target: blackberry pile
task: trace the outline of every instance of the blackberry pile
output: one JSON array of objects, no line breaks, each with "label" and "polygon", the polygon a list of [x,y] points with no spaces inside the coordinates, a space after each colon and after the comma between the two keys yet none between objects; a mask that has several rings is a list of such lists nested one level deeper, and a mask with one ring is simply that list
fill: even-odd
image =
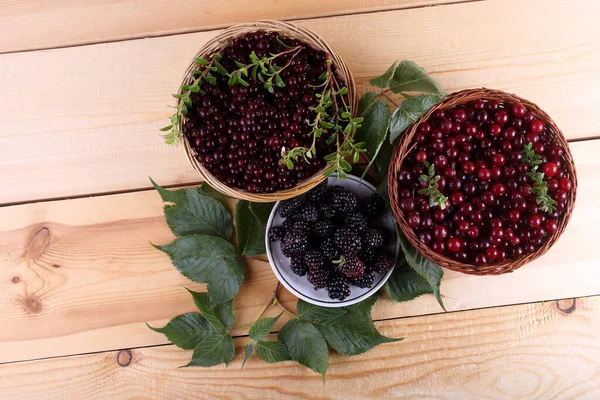
[{"label": "blackberry pile", "polygon": [[327,180],[306,194],[305,199],[294,198],[280,203],[278,212],[285,220],[282,225],[272,227],[268,233],[270,242],[280,241],[282,253],[290,259],[290,268],[295,275],[304,276],[315,289],[326,289],[331,299],[342,300],[350,295],[352,286],[363,288],[370,288],[375,284],[376,274],[386,273],[393,266],[393,258],[384,250],[389,234],[376,226],[372,226],[373,222],[385,212],[385,203],[377,193],[359,200],[355,194],[340,186],[327,187]]}]

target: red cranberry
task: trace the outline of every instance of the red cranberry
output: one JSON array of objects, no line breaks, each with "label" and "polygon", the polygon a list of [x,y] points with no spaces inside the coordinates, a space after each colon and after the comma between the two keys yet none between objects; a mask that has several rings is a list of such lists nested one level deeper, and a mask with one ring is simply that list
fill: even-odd
[{"label": "red cranberry", "polygon": [[415,157],[415,161],[420,164],[422,164],[427,158],[427,153],[423,151],[420,151],[416,153]]},{"label": "red cranberry", "polygon": [[501,111],[497,111],[494,117],[495,122],[500,125],[503,125],[507,123],[509,118],[509,116],[507,112],[503,110],[499,110]]},{"label": "red cranberry", "polygon": [[545,230],[550,233],[553,233],[558,229],[558,225],[556,221],[557,220],[549,219],[545,221],[544,226]]},{"label": "red cranberry", "polygon": [[443,254],[445,250],[445,245],[443,241],[439,240],[436,240],[431,243],[431,248],[434,252],[439,254]]},{"label": "red cranberry", "polygon": [[415,228],[419,226],[421,221],[421,219],[419,213],[415,212],[411,212],[413,213],[408,214],[407,219],[407,223],[411,228]]},{"label": "red cranberry", "polygon": [[539,227],[542,223],[542,216],[538,214],[534,214],[530,216],[528,221],[530,226],[533,228],[535,228]]},{"label": "red cranberry", "polygon": [[520,118],[524,117],[527,111],[523,104],[519,102],[512,104],[511,110],[514,116],[518,117],[516,118]]},{"label": "red cranberry", "polygon": [[542,121],[538,120],[533,120],[530,124],[530,128],[531,132],[536,133],[541,133],[544,129],[544,124]]},{"label": "red cranberry", "polygon": [[446,249],[451,252],[454,253],[458,252],[461,248],[462,244],[460,240],[454,237],[451,237],[446,240]]},{"label": "red cranberry", "polygon": [[545,176],[550,177],[551,177],[557,174],[558,170],[559,170],[557,164],[552,162],[548,162],[543,165],[542,170]]},{"label": "red cranberry", "polygon": [[570,179],[566,178],[563,177],[558,180],[558,187],[561,191],[568,192],[572,189],[572,183]]}]

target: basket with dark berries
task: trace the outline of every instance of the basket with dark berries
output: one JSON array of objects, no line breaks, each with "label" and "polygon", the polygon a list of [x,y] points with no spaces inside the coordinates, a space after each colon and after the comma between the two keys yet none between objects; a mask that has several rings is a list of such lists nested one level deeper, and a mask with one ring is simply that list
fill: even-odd
[{"label": "basket with dark berries", "polygon": [[399,242],[390,238],[397,237],[396,224],[384,201],[376,192],[374,187],[354,176],[339,180],[334,175],[304,195],[277,203],[270,216],[267,232],[267,253],[274,272],[283,285],[299,297],[314,304],[331,307],[348,305],[362,300],[377,291],[385,282],[391,273],[399,251]]},{"label": "basket with dark berries", "polygon": [[[330,173],[344,174],[349,168],[346,158],[356,158],[364,151],[364,143],[354,143],[353,136],[362,119],[354,117],[356,100],[353,77],[341,58],[322,38],[307,29],[288,23],[273,21],[260,21],[237,25],[225,30],[202,47],[186,72],[179,92],[174,95],[178,102],[170,124],[162,129],[167,143],[176,144],[182,141],[190,163],[211,187],[231,197],[257,202],[271,202],[298,196],[320,183]],[[306,219],[314,218],[314,210],[306,210]]]},{"label": "basket with dark berries", "polygon": [[511,94],[490,89],[473,89],[451,94],[412,125],[396,143],[388,176],[388,188],[392,210],[401,230],[408,240],[424,257],[441,266],[461,272],[478,275],[500,274],[510,272],[544,254],[563,232],[570,218],[576,197],[577,179],[573,160],[565,137],[549,116],[535,104]]}]

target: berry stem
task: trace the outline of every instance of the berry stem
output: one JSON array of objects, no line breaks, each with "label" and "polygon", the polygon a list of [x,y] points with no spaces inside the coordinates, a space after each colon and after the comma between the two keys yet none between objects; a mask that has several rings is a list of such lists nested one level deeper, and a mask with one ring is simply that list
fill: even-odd
[{"label": "berry stem", "polygon": [[427,174],[422,174],[418,180],[429,183],[427,187],[418,191],[418,193],[428,195],[429,197],[429,203],[430,207],[439,206],[441,210],[445,210],[448,198],[441,193],[438,188],[438,183],[437,183],[440,179],[440,175],[435,175],[435,166],[427,161],[422,162],[427,169]]}]

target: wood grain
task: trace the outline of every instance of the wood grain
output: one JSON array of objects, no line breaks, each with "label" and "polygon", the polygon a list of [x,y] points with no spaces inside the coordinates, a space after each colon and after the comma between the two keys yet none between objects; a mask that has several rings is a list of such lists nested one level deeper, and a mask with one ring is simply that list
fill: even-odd
[{"label": "wood grain", "polygon": [[[217,32],[213,31],[173,36],[52,50],[0,55],[0,149],[0,181],[12,190],[2,191],[0,204],[145,188],[149,187],[147,176],[152,176],[164,184],[185,184],[199,179],[187,162],[181,149],[172,149],[163,144],[157,129],[165,124],[169,113],[168,104],[189,61],[199,47]],[[367,91],[366,80],[384,71],[394,59],[412,59],[430,71],[448,91],[483,86],[509,91],[536,102],[551,115],[570,139],[597,137],[600,133],[595,117],[600,104],[600,58],[595,56],[600,52],[600,3],[593,0],[572,1],[507,1],[462,3],[442,6],[303,20],[298,22],[322,35],[340,52],[355,75],[361,92]]]},{"label": "wood grain", "polygon": [[332,1],[306,0],[301,1],[287,0],[261,0],[249,2],[244,0],[205,0],[192,2],[183,0],[147,0],[142,2],[133,0],[86,0],[74,2],[66,0],[51,1],[35,0],[12,1],[2,0],[0,4],[0,28],[10,34],[0,35],[0,53],[42,49],[174,34],[220,28],[233,24],[260,19],[294,20],[295,19],[418,7],[462,1],[458,0],[358,0]]},{"label": "wood grain", "polygon": [[[166,244],[173,239],[162,216],[162,204],[156,191],[143,192],[40,203],[0,208],[0,314],[3,320],[0,335],[0,362],[75,354],[165,343],[164,337],[147,329],[144,320],[159,326],[174,316],[195,309],[183,286],[199,289],[179,275],[166,255],[152,248],[149,243]],[[545,256],[513,273],[496,277],[478,277],[446,272],[441,290],[449,311],[600,294],[597,242],[600,213],[596,199],[600,197],[600,187],[596,184],[600,169],[600,140],[573,143],[572,148],[578,171],[580,187],[573,217],[564,235]],[[237,326],[252,322],[270,297],[277,281],[266,261],[254,260],[247,264],[245,281],[236,300]],[[433,296],[425,296],[412,302],[400,304],[384,299],[377,304],[373,315],[376,320],[437,313],[441,311]],[[296,299],[284,292],[281,299],[292,308]]]},{"label": "wood grain", "polygon": [[380,322],[377,327],[387,336],[404,337],[403,341],[380,346],[360,356],[346,357],[331,354],[326,384],[322,383],[320,376],[292,362],[270,365],[253,357],[241,370],[242,350],[248,338],[236,339],[237,357],[226,367],[176,369],[188,361],[191,353],[171,346],[121,350],[97,354],[0,365],[0,389],[3,399],[45,398],[50,399],[105,398],[243,398],[260,399],[271,398],[356,399],[377,398],[478,399],[535,398],[554,399],[597,399],[600,394],[600,296],[566,301],[577,306],[568,314],[560,310],[564,305],[556,301]]}]

